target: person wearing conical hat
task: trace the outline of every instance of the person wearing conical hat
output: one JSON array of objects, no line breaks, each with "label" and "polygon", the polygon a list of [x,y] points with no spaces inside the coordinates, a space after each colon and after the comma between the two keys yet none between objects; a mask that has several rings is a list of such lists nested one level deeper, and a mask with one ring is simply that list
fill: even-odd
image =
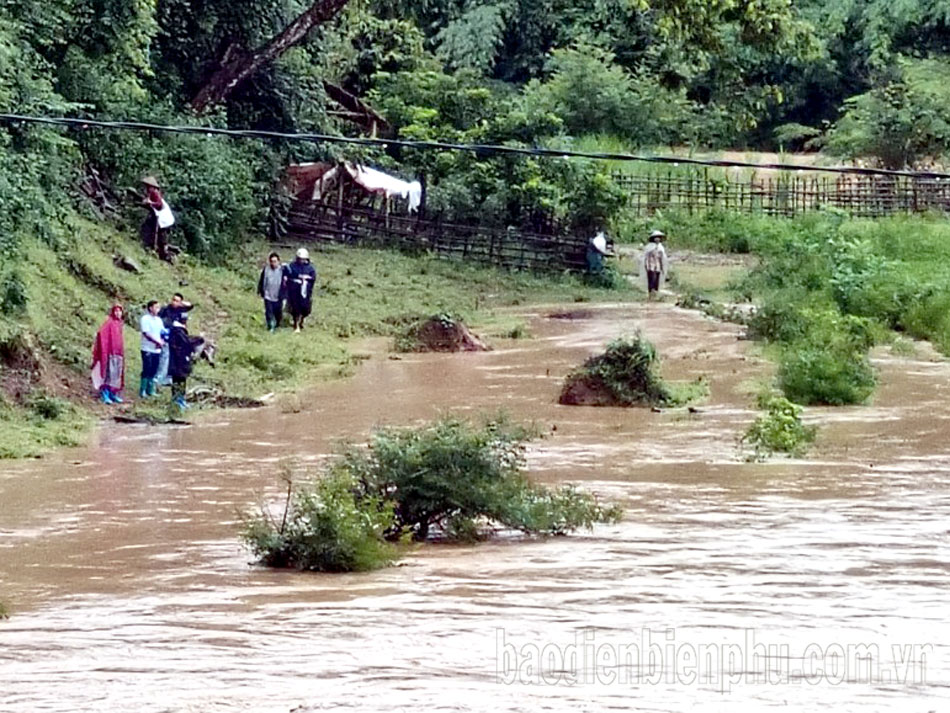
[{"label": "person wearing conical hat", "polygon": [[174,216],[170,208],[164,199],[158,181],[152,176],[147,176],[142,179],[142,184],[145,189],[145,196],[143,202],[148,208],[148,215],[142,225],[141,230],[142,241],[147,250],[155,250],[161,260],[168,260],[167,245],[167,231],[174,223]]},{"label": "person wearing conical hat", "polygon": [[640,261],[640,274],[650,298],[656,296],[663,285],[668,271],[668,259],[663,245],[666,235],[660,230],[653,230],[649,237],[649,241],[643,251]]}]

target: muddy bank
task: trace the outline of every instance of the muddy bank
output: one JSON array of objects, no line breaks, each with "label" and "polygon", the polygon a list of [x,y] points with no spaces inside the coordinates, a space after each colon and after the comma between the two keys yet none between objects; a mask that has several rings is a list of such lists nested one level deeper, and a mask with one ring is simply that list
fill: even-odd
[{"label": "muddy bank", "polygon": [[[324,384],[300,400],[297,411],[275,407],[216,415],[197,428],[115,427],[101,432],[95,447],[59,453],[48,461],[0,466],[0,596],[14,616],[0,624],[0,711],[312,711],[341,706],[370,711],[382,699],[389,710],[565,711],[642,708],[667,712],[705,710],[941,710],[950,705],[944,597],[950,569],[950,446],[945,437],[950,415],[950,370],[946,363],[879,355],[882,385],[872,406],[808,410],[805,417],[822,428],[811,460],[747,464],[736,459],[735,439],[752,419],[752,384],[771,370],[739,336],[742,330],[666,304],[595,307],[589,319],[545,319],[566,307],[540,308],[525,316],[536,339],[497,342],[496,351],[456,356],[413,354],[396,361],[374,355],[350,381]],[[515,539],[473,547],[424,547],[400,567],[367,574],[320,577],[252,568],[236,539],[237,509],[280,496],[279,465],[287,459],[318,463],[340,437],[359,438],[375,424],[431,419],[447,408],[474,414],[502,406],[518,419],[535,419],[551,434],[528,452],[529,469],[542,482],[576,482],[626,506],[624,522],[576,537],[532,542]],[[557,406],[556,399],[564,374],[615,337],[641,328],[662,352],[662,377],[679,381],[709,375],[711,396],[699,415]],[[519,665],[547,644],[563,652],[584,636],[609,651],[655,641],[696,648],[702,643],[742,643],[748,631],[754,642],[789,647],[781,662],[716,660],[714,670],[738,677],[725,693],[718,683],[680,680],[674,662],[657,662],[660,679],[614,681],[576,662],[544,664],[548,682]],[[891,644],[934,644],[923,681],[913,685],[817,680],[756,683],[756,677],[803,660],[806,647],[856,643],[878,646],[880,667],[892,667]],[[555,675],[565,671],[589,677],[571,682]],[[634,675],[638,666],[604,669]]]}]

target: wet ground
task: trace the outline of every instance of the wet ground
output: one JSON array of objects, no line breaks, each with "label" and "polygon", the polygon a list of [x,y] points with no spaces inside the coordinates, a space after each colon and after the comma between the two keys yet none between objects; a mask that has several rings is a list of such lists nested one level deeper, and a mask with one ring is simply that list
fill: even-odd
[{"label": "wet ground", "polygon": [[[323,385],[290,407],[231,413],[192,428],[107,427],[96,446],[38,461],[0,464],[0,596],[14,616],[0,625],[0,711],[245,711],[378,710],[573,711],[950,710],[947,586],[950,576],[950,365],[929,357],[876,359],[883,382],[871,406],[807,411],[821,432],[809,460],[749,464],[737,458],[736,439],[753,419],[751,392],[770,370],[736,328],[665,304],[584,307],[579,319],[547,319],[572,308],[551,306],[527,317],[534,339],[499,342],[492,353],[374,357],[349,381]],[[340,438],[362,439],[375,424],[406,424],[450,411],[476,414],[498,408],[541,424],[551,435],[533,445],[528,462],[534,477],[551,482],[571,481],[625,505],[624,521],[570,537],[541,540],[506,539],[477,546],[420,546],[398,567],[370,573],[333,576],[266,570],[251,565],[236,536],[240,511],[279,496],[281,463],[318,464]],[[556,406],[563,374],[612,338],[640,327],[657,344],[670,380],[709,376],[712,394],[697,414]]]}]

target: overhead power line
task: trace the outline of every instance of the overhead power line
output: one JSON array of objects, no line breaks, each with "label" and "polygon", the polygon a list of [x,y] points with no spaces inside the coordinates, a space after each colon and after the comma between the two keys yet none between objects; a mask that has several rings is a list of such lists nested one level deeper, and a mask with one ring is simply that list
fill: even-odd
[{"label": "overhead power line", "polygon": [[293,133],[253,130],[241,130],[189,125],[164,125],[126,121],[104,121],[66,117],[45,117],[0,113],[0,121],[11,125],[17,123],[67,127],[82,130],[92,129],[199,135],[271,141],[284,141],[320,144],[336,144],[402,148],[473,153],[483,155],[515,155],[543,158],[585,159],[603,161],[632,162],[729,168],[740,168],[823,173],[892,176],[899,177],[950,179],[950,173],[927,171],[907,171],[841,166],[821,166],[775,163],[755,163],[717,159],[702,159],[685,157],[575,151],[563,149],[476,144],[361,137],[348,137],[314,133]]}]

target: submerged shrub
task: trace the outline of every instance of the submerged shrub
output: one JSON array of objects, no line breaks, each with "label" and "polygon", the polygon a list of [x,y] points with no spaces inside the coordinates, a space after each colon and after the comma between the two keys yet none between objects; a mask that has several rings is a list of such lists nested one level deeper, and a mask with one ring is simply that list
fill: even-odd
[{"label": "submerged shrub", "polygon": [[265,510],[257,517],[247,519],[242,536],[246,544],[262,563],[268,566],[327,572],[363,571],[385,566],[393,561],[397,553],[394,547],[382,537],[392,523],[393,507],[392,501],[365,493],[352,475],[344,471],[333,471],[325,476],[299,486],[293,491],[288,490],[288,499],[279,525]]},{"label": "submerged shrub", "polygon": [[288,504],[280,523],[265,513],[248,520],[242,537],[262,563],[272,566],[325,571],[346,571],[383,566],[398,553],[392,543],[408,538],[424,540],[436,533],[445,540],[472,540],[481,538],[490,527],[499,526],[533,534],[562,534],[600,522],[613,522],[620,518],[619,507],[601,505],[595,497],[568,486],[553,489],[531,482],[524,473],[524,444],[530,433],[501,419],[476,427],[452,417],[418,428],[387,428],[375,432],[367,449],[348,446],[329,466],[324,476],[288,495]]},{"label": "submerged shrub", "polygon": [[620,338],[608,344],[605,353],[591,357],[567,376],[559,399],[559,403],[575,405],[621,406],[666,404],[672,400],[672,394],[657,373],[658,357],[655,346],[638,333],[632,338]]},{"label": "submerged shrub", "polygon": [[785,453],[791,456],[801,456],[805,451],[809,443],[813,442],[817,428],[804,425],[801,420],[802,407],[792,403],[787,399],[774,394],[765,394],[759,397],[758,406],[766,412],[757,418],[742,437],[739,442],[754,449],[748,460],[761,460],[777,452]]},{"label": "submerged shrub", "polygon": [[490,348],[465,325],[459,317],[446,313],[440,313],[426,318],[420,317],[409,322],[396,337],[394,344],[395,350],[401,352],[447,352],[470,351],[485,351]]}]

